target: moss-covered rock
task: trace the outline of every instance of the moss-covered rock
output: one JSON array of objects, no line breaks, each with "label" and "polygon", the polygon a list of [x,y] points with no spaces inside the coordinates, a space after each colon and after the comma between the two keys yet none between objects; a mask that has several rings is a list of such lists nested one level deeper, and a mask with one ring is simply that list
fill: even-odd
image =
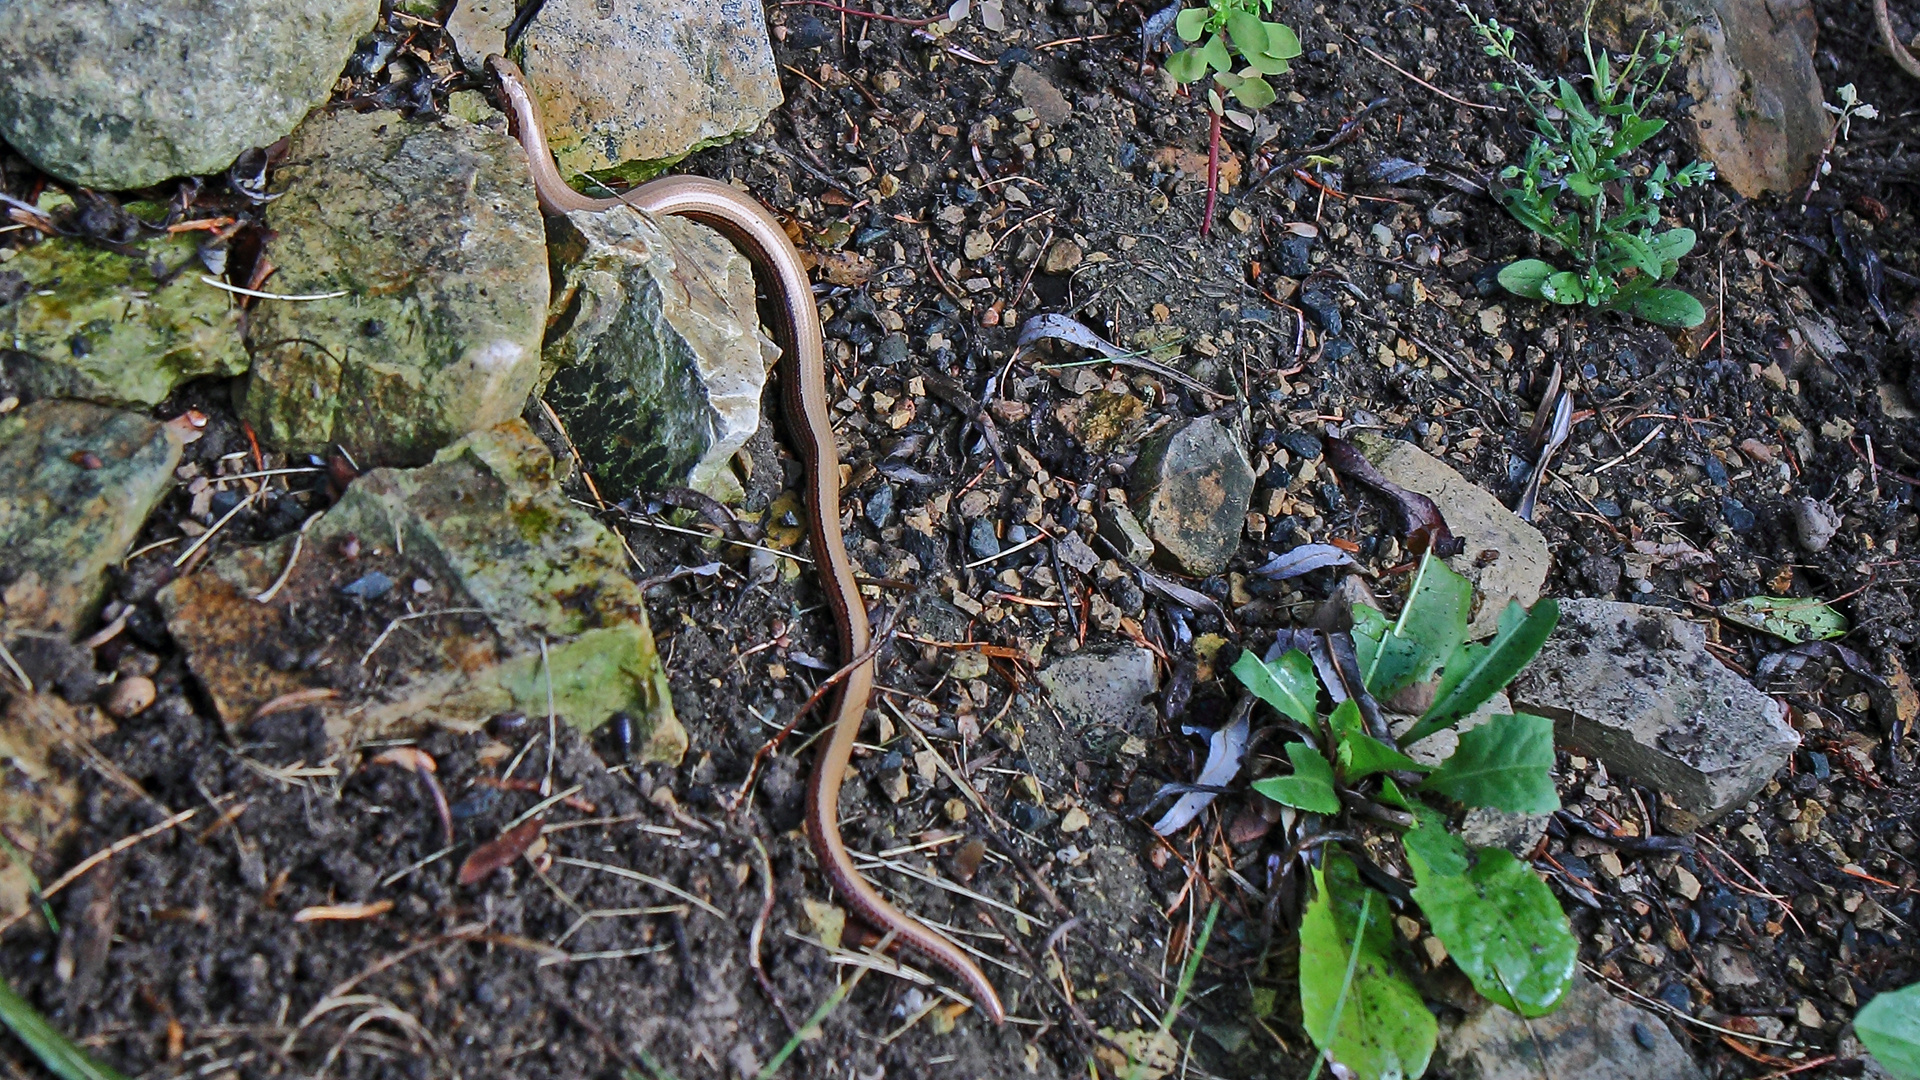
[{"label": "moss-covered rock", "polygon": [[740,490],[727,466],[759,424],[761,396],[778,349],[760,332],[751,263],[711,228],[678,217],[656,219],[624,206],[601,212],[576,212],[552,223],[553,256],[560,287],[554,299],[544,360],[552,373],[542,395],[562,417],[576,446],[604,490],[622,493],[685,484],[727,499]]},{"label": "moss-covered rock", "polygon": [[0,418],[0,582],[0,628],[71,635],[85,624],[102,598],[107,567],[124,556],[146,518],[172,481],[183,447],[176,430],[141,415],[80,402],[51,400],[32,403]]},{"label": "moss-covered rock", "polygon": [[[554,459],[521,420],[463,438],[421,469],[376,469],[355,481],[340,501],[306,530],[296,559],[294,537],[229,553],[162,591],[159,601],[195,675],[228,725],[242,727],[267,703],[294,693],[323,710],[332,740],[386,737],[430,724],[469,730],[494,713],[515,709],[543,717],[550,707],[567,722],[591,730],[617,712],[631,713],[645,757],[678,762],[687,739],[676,717],[639,588],[625,573],[626,555],[617,537],[569,502],[554,475]],[[285,571],[284,584],[260,601]]]},{"label": "moss-covered rock", "polygon": [[[11,350],[0,357],[9,378],[31,396],[75,398],[122,406],[153,406],[181,383],[194,377],[239,375],[247,369],[248,357],[241,338],[241,314],[230,295],[199,280],[195,241],[189,236],[152,239],[123,254],[64,239],[48,240],[22,250],[5,265],[4,273],[20,274],[25,291],[11,307],[0,307]],[[154,276],[156,266],[171,278],[163,283]]]},{"label": "moss-covered rock", "polygon": [[247,333],[255,361],[240,410],[265,443],[289,451],[321,453],[338,443],[362,465],[419,465],[468,432],[489,428],[519,414],[536,379],[549,285],[544,229],[524,153],[505,132],[447,117],[414,123],[393,112],[316,114],[296,132],[275,180],[282,197],[267,210],[273,237],[265,252],[280,270],[270,283],[280,293],[348,295],[314,302],[263,301],[253,312]]},{"label": "moss-covered rock", "polygon": [[7,0],[0,18],[0,138],[51,175],[91,188],[123,190],[152,185],[173,176],[222,172],[243,150],[271,144],[289,132],[310,109],[326,100],[359,35],[372,28],[380,4],[371,0]]}]

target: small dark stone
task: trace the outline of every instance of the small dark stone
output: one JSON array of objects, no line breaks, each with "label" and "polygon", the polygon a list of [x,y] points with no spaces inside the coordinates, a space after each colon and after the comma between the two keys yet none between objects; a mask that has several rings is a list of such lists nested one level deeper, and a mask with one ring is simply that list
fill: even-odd
[{"label": "small dark stone", "polygon": [[1329,361],[1336,361],[1344,359],[1354,351],[1355,345],[1341,338],[1329,338],[1323,342],[1322,359]]},{"label": "small dark stone", "polygon": [[1322,453],[1322,440],[1310,432],[1302,430],[1295,430],[1280,434],[1278,441],[1293,457],[1304,460],[1318,459]]},{"label": "small dark stone", "polygon": [[987,559],[998,555],[1001,548],[991,520],[983,518],[973,520],[969,527],[968,538],[969,551],[974,559]]},{"label": "small dark stone", "polygon": [[1723,489],[1727,488],[1729,484],[1729,477],[1725,468],[1717,458],[1710,456],[1705,461],[1704,468],[1708,478],[1714,485]]},{"label": "small dark stone", "polygon": [[1403,283],[1396,281],[1383,286],[1383,294],[1387,299],[1399,300],[1404,298],[1406,291]]},{"label": "small dark stone", "polygon": [[903,333],[890,333],[881,338],[875,348],[873,358],[875,363],[885,366],[894,366],[905,361],[909,354],[909,340]]},{"label": "small dark stone", "polygon": [[1310,258],[1313,245],[1313,240],[1303,237],[1290,236],[1281,240],[1274,248],[1275,270],[1283,276],[1294,278],[1304,277],[1311,272],[1312,266]]},{"label": "small dark stone", "polygon": [[479,816],[489,811],[499,800],[499,790],[494,788],[477,788],[471,793],[450,805],[450,814],[456,820],[464,820]]},{"label": "small dark stone", "polygon": [[866,517],[877,528],[885,528],[892,519],[895,505],[896,490],[892,485],[883,483],[866,501],[865,509]]},{"label": "small dark stone", "polygon": [[1738,500],[1729,497],[1721,500],[1722,513],[1728,527],[1737,533],[1748,533],[1756,526],[1756,518],[1752,511],[1748,509]]},{"label": "small dark stone", "polygon": [[209,506],[212,513],[217,517],[222,517],[239,505],[243,497],[239,491],[228,489],[215,492],[210,501]]},{"label": "small dark stone", "polygon": [[1008,806],[1007,819],[1017,829],[1027,832],[1037,831],[1045,822],[1046,814],[1040,807],[1023,800],[1015,800]]},{"label": "small dark stone", "polygon": [[1692,1001],[1690,993],[1686,986],[1678,982],[1668,982],[1659,992],[1659,998],[1666,1003],[1682,1013],[1691,1014]]},{"label": "small dark stone", "polygon": [[1034,59],[1034,54],[1026,48],[1015,46],[1007,49],[1001,53],[997,59],[1001,67],[1010,67],[1016,64],[1029,63]]},{"label": "small dark stone", "polygon": [[1632,1031],[1634,1039],[1643,1049],[1651,1051],[1657,1047],[1652,1030],[1644,1023],[1636,1020],[1632,1025]]},{"label": "small dark stone", "polygon": [[1145,599],[1143,591],[1131,577],[1122,577],[1115,580],[1109,591],[1110,598],[1116,607],[1129,616],[1138,616],[1143,610]]},{"label": "small dark stone", "polygon": [[1592,505],[1603,515],[1611,519],[1617,519],[1622,516],[1622,512],[1617,502],[1611,499],[1603,498],[1595,498]]},{"label": "small dark stone", "polygon": [[802,14],[790,18],[787,27],[787,34],[784,44],[792,49],[804,51],[821,48],[834,39],[834,33],[822,20],[808,15]]},{"label": "small dark stone", "polygon": [[1581,561],[1579,570],[1598,595],[1612,594],[1620,586],[1621,568],[1618,560],[1602,556],[1591,555]]},{"label": "small dark stone", "polygon": [[1502,267],[1495,265],[1489,265],[1476,272],[1471,279],[1471,284],[1478,296],[1483,299],[1491,299],[1500,294],[1503,288],[1498,282],[1498,274]]},{"label": "small dark stone", "polygon": [[510,711],[497,714],[488,720],[486,726],[489,733],[497,737],[508,737],[515,736],[525,731],[529,722],[525,712]]},{"label": "small dark stone", "polygon": [[371,600],[383,595],[393,587],[394,581],[383,573],[376,570],[366,574],[347,585],[341,587],[339,591],[343,594],[361,600]]}]

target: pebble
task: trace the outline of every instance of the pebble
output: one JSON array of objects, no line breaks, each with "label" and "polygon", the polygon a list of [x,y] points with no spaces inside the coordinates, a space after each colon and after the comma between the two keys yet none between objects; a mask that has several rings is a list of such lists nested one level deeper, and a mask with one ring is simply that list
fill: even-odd
[{"label": "pebble", "polygon": [[866,517],[875,527],[884,529],[891,522],[895,506],[896,490],[892,485],[883,483],[866,501],[865,510]]},{"label": "pebble", "polygon": [[1059,823],[1059,828],[1062,833],[1071,834],[1087,828],[1091,823],[1089,815],[1081,808],[1076,806],[1067,810]]},{"label": "pebble", "polygon": [[998,555],[1001,549],[999,541],[995,534],[993,522],[986,518],[978,518],[970,523],[968,534],[968,549],[974,559],[990,559]]},{"label": "pebble", "polygon": [[1337,336],[1342,333],[1344,326],[1341,310],[1337,299],[1332,294],[1319,289],[1309,289],[1302,292],[1299,299],[1301,305],[1321,328],[1325,330],[1328,335]]},{"label": "pebble", "polygon": [[1079,245],[1069,240],[1058,240],[1049,247],[1042,262],[1042,272],[1052,275],[1066,273],[1079,266],[1084,259],[1084,251]]},{"label": "pebble", "polygon": [[1840,526],[1840,516],[1831,506],[1809,497],[1803,497],[1790,505],[1790,511],[1799,545],[1808,552],[1817,553],[1825,551]]},{"label": "pebble", "polygon": [[1743,534],[1751,531],[1757,523],[1754,513],[1743,505],[1739,500],[1729,497],[1721,499],[1723,517],[1728,527],[1734,532]]},{"label": "pebble", "polygon": [[104,707],[109,714],[119,719],[126,719],[138,714],[153,704],[156,698],[156,689],[154,683],[146,677],[134,676],[117,680],[108,691]]},{"label": "pebble", "polygon": [[1303,278],[1312,271],[1311,254],[1314,241],[1304,237],[1290,236],[1281,240],[1275,247],[1275,271],[1284,277]]}]

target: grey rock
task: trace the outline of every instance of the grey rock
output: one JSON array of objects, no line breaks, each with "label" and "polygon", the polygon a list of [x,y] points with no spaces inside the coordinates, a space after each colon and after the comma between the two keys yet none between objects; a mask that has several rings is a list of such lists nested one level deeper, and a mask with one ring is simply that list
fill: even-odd
[{"label": "grey rock", "polygon": [[1389,481],[1434,500],[1454,535],[1465,541],[1463,552],[1447,561],[1450,567],[1474,583],[1474,603],[1469,630],[1469,637],[1477,640],[1496,631],[1500,614],[1512,600],[1529,607],[1538,599],[1551,565],[1551,552],[1543,536],[1485,491],[1439,460],[1407,442],[1361,433],[1353,441]]},{"label": "grey rock", "polygon": [[446,20],[445,29],[453,41],[463,64],[468,70],[477,73],[483,71],[486,58],[490,55],[504,53],[506,49],[506,32],[516,13],[514,0],[458,0],[456,7]]},{"label": "grey rock", "polygon": [[1459,1024],[1443,1028],[1435,1057],[1456,1080],[1539,1080],[1544,1054],[1546,1075],[1593,1080],[1702,1080],[1702,1072],[1659,1016],[1614,997],[1579,973],[1555,1012],[1527,1022],[1505,1008],[1485,1004]]},{"label": "grey rock", "polygon": [[1828,547],[1841,524],[1840,516],[1831,506],[1809,497],[1803,497],[1790,505],[1790,512],[1799,545],[1808,552],[1819,553]]},{"label": "grey rock", "polygon": [[1467,811],[1461,826],[1460,838],[1474,848],[1504,848],[1523,860],[1532,854],[1545,834],[1551,814],[1522,814],[1484,807],[1475,807]]},{"label": "grey rock", "polygon": [[1210,416],[1188,422],[1152,440],[1142,450],[1133,472],[1134,507],[1164,562],[1174,569],[1198,578],[1222,572],[1237,547],[1256,480],[1240,441],[1230,429]]},{"label": "grey rock", "polygon": [[1142,730],[1154,720],[1154,712],[1143,700],[1159,688],[1152,653],[1142,648],[1129,644],[1090,647],[1055,660],[1039,671],[1037,677],[1060,713],[1075,730],[1099,726],[1117,726],[1129,730]]},{"label": "grey rock", "polygon": [[973,560],[984,560],[991,559],[1000,553],[1001,546],[996,535],[993,521],[985,518],[976,518],[968,526],[968,551]]},{"label": "grey rock", "polygon": [[562,283],[553,299],[544,362],[552,374],[542,394],[559,413],[595,478],[614,492],[684,484],[730,500],[741,490],[728,465],[759,425],[763,386],[779,351],[759,328],[751,264],[729,242],[707,227],[678,217],[654,218],[625,206],[602,212],[575,212],[553,223],[553,259]]},{"label": "grey rock", "polygon": [[240,411],[265,443],[292,452],[323,453],[338,443],[362,466],[420,464],[468,432],[489,428],[519,414],[537,378],[549,290],[544,229],[523,151],[507,134],[448,117],[417,124],[388,111],[363,114],[342,110],[317,114],[297,131],[275,181],[283,196],[268,209],[268,256],[282,269],[271,281],[276,292],[316,295],[344,289],[346,297],[312,302],[264,302],[252,311],[247,337],[255,359]]},{"label": "grey rock", "polygon": [[359,35],[373,27],[379,0],[151,0],[135,4],[111,0],[9,0],[0,19],[0,137],[50,175],[87,187],[111,190],[145,187],[175,176],[220,172],[249,148],[269,145],[292,130],[308,111],[326,100]]},{"label": "grey rock", "polygon": [[1119,553],[1121,558],[1136,565],[1145,565],[1155,554],[1155,545],[1138,520],[1128,508],[1116,503],[1102,503],[1098,511],[1099,535]]},{"label": "grey rock", "polygon": [[1669,796],[1685,811],[1707,823],[1747,802],[1782,767],[1799,744],[1799,736],[1785,721],[1783,707],[1720,663],[1706,650],[1704,629],[1664,609],[1602,600],[1564,599],[1560,625],[1533,663],[1508,688],[1518,708],[1554,719],[1558,743],[1599,757],[1613,774],[1629,777]]},{"label": "grey rock", "polygon": [[[132,257],[76,241],[50,239],[17,251],[5,269],[24,278],[25,293],[10,307],[0,305],[11,351],[0,350],[0,366],[15,387],[37,397],[75,398],[122,406],[153,406],[166,398],[178,384],[195,377],[239,375],[250,363],[241,338],[241,311],[228,294],[199,281],[195,242],[189,235],[134,244]],[[195,264],[165,284],[155,281],[151,267],[156,261],[170,270],[186,262]]]},{"label": "grey rock", "polygon": [[1072,108],[1065,96],[1040,72],[1026,64],[1015,64],[1008,85],[1027,107],[1033,108],[1036,117],[1049,127],[1057,127],[1070,117]]},{"label": "grey rock", "polygon": [[[450,445],[422,469],[376,469],[360,476],[336,504],[304,532],[303,555],[292,559],[293,537],[231,551],[162,590],[158,597],[168,628],[217,713],[232,729],[246,725],[262,703],[295,691],[330,691],[320,708],[329,744],[415,734],[430,725],[464,732],[480,730],[488,718],[512,710],[543,717],[549,708],[578,728],[593,729],[620,711],[633,717],[637,758],[678,763],[687,737],[676,716],[639,587],[626,573],[626,554],[617,537],[570,502],[556,477],[553,457],[520,419]],[[409,590],[393,589],[369,599],[343,596],[341,589],[376,572],[392,581],[429,580],[435,599],[422,606]],[[319,656],[319,663],[278,671],[272,658],[286,652]],[[285,572],[286,580],[267,603],[255,599]],[[343,557],[342,543],[349,536],[359,539],[354,559]]]},{"label": "grey rock", "polygon": [[647,178],[691,152],[753,131],[783,99],[760,0],[548,0],[530,22],[514,48],[559,164],[565,174],[584,173],[606,180]]},{"label": "grey rock", "polygon": [[30,404],[0,418],[0,552],[0,627],[69,636],[84,627],[104,595],[106,568],[124,556],[151,510],[167,490],[181,454],[180,430],[136,414],[79,402],[47,400]]},{"label": "grey rock", "polygon": [[1088,543],[1076,532],[1067,532],[1057,541],[1056,548],[1062,563],[1066,566],[1082,574],[1091,573],[1100,561],[1098,555]]}]

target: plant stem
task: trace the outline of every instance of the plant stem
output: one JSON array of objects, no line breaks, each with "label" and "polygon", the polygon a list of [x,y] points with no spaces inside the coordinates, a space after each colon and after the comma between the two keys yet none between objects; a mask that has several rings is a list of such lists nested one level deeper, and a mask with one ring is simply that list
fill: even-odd
[{"label": "plant stem", "polygon": [[1206,200],[1200,232],[1203,239],[1209,236],[1216,204],[1219,176],[1219,154],[1222,136],[1222,113],[1210,109],[1210,130]]}]

